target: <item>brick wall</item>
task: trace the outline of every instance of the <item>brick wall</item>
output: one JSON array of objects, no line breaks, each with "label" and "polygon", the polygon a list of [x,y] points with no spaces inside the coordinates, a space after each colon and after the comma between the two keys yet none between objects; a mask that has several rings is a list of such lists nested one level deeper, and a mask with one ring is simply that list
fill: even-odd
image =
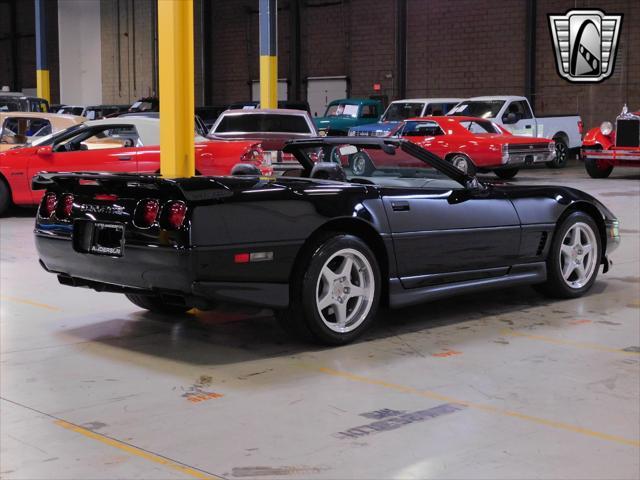
[{"label": "brick wall", "polygon": [[[0,2],[0,86],[8,85],[13,91],[19,91],[23,89],[36,88],[35,22],[33,1],[14,0],[16,11],[16,26],[18,59],[15,85],[11,49],[9,37],[11,31],[10,14],[10,6],[8,2]],[[45,1],[47,20],[47,54],[50,70],[50,82],[52,103],[57,103],[59,99],[58,41],[57,16],[57,0]]]},{"label": "brick wall", "polygon": [[415,97],[459,97],[498,94],[524,95],[525,55],[525,25],[526,5],[523,0],[488,0],[480,2],[473,0],[409,0],[407,19],[407,95]]},{"label": "brick wall", "polygon": [[[584,0],[538,0],[537,50],[536,89],[535,105],[537,112],[549,114],[579,112],[587,129],[598,125],[605,120],[613,121],[620,112],[623,103],[628,102],[629,106],[635,109],[640,109],[640,0],[600,0],[596,3]],[[610,14],[623,12],[624,16],[614,74],[601,84],[581,85],[572,84],[561,78],[556,72],[555,60],[547,22],[546,13],[563,13],[570,8],[599,8]]]},{"label": "brick wall", "polygon": [[[536,63],[534,106],[538,113],[545,114],[580,112],[587,127],[597,125],[604,119],[614,119],[625,100],[634,108],[640,107],[640,1],[631,0],[537,0]],[[523,94],[525,87],[525,44],[526,0],[407,0],[407,96],[465,96],[485,94]],[[301,0],[300,77],[348,75],[351,96],[373,95],[373,83],[380,83],[383,93],[391,99],[397,97],[396,46],[396,10],[398,0]],[[211,66],[212,104],[223,104],[250,98],[250,81],[259,78],[258,0],[195,0],[196,103],[203,103],[203,64]],[[153,92],[153,6],[156,0],[101,0],[102,23],[103,98],[105,102],[126,103]],[[601,84],[587,86],[571,84],[557,75],[546,17],[547,13],[562,13],[574,7],[600,8],[608,12],[625,14],[614,76]],[[33,2],[18,1],[20,68],[18,74],[22,87],[35,87],[35,57],[33,31]],[[279,0],[279,78],[289,78],[289,0]],[[46,2],[49,13],[49,56],[52,67],[52,94],[57,97],[57,79],[56,2]],[[10,84],[11,70],[7,39],[0,41],[0,84]],[[7,3],[0,4],[0,40],[8,33]],[[203,58],[204,42],[212,38],[210,58]],[[211,18],[202,18],[204,2],[211,2]],[[120,8],[120,48],[117,52],[118,4]],[[303,82],[300,93],[307,96]]]}]

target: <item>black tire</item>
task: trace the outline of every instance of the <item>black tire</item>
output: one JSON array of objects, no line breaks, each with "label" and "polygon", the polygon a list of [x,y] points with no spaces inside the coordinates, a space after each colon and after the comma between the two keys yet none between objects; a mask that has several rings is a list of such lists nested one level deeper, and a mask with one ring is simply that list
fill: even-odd
[{"label": "black tire", "polygon": [[595,178],[605,178],[609,177],[614,167],[611,165],[599,165],[597,160],[593,159],[587,158],[584,162],[586,170],[590,177]]},{"label": "black tire", "polygon": [[[547,281],[536,286],[542,293],[555,298],[573,298],[580,297],[591,288],[597,277],[601,263],[602,249],[602,242],[598,228],[593,218],[584,212],[576,211],[567,216],[555,230],[546,262],[547,272]],[[572,287],[567,283],[572,277],[571,275],[566,282],[562,274],[561,251],[567,232],[578,224],[582,227],[591,229],[593,241],[596,246],[596,251],[591,253],[595,262],[595,267],[588,277],[581,286]]]},{"label": "black tire", "polygon": [[[292,276],[290,306],[287,310],[276,313],[278,320],[285,330],[303,340],[326,345],[343,345],[351,342],[363,333],[375,319],[380,299],[381,285],[380,270],[373,252],[360,238],[348,234],[333,232],[323,237],[312,248],[308,249],[308,257],[304,259]],[[344,310],[347,316],[354,314],[357,319],[350,324],[345,324],[345,328],[354,328],[347,331],[337,332],[338,323],[328,321],[331,317],[338,318],[331,312],[338,300],[324,308],[318,306],[319,299],[323,290],[333,298],[341,299],[332,295],[338,288],[339,295],[350,293],[340,285],[340,272],[332,285],[323,285],[324,281],[322,274],[328,268],[333,268],[332,262],[337,260],[337,271],[343,266],[341,254],[349,255],[357,251],[358,260],[367,259],[363,270],[359,268],[350,269],[348,285],[352,288],[361,288],[367,292],[367,283],[372,289],[367,301],[354,296],[346,299]],[[361,285],[356,284],[365,276],[369,279]],[[334,324],[332,329],[327,324]],[[358,309],[362,312],[359,316]]]},{"label": "black tire", "polygon": [[371,176],[374,171],[375,171],[375,167],[372,162],[369,156],[364,152],[360,152],[353,154],[349,160],[349,166],[351,170],[352,175],[362,177],[362,176],[366,177]]},{"label": "black tire", "polygon": [[475,176],[477,172],[477,168],[470,158],[463,154],[456,154],[450,157],[450,161],[454,166],[468,175]]},{"label": "black tire", "polygon": [[511,179],[515,177],[519,171],[519,169],[517,168],[504,168],[502,169],[494,170],[495,175],[502,179]]},{"label": "black tire", "polygon": [[174,314],[183,314],[192,308],[184,305],[171,304],[164,301],[160,296],[152,295],[124,294],[133,304],[139,307],[155,313]]},{"label": "black tire", "polygon": [[566,166],[569,156],[569,149],[564,139],[559,137],[553,139],[555,142],[555,149],[556,157],[551,161],[545,163],[550,168],[563,168]]},{"label": "black tire", "polygon": [[4,215],[11,205],[11,192],[9,186],[7,185],[2,177],[0,177],[0,216]]}]

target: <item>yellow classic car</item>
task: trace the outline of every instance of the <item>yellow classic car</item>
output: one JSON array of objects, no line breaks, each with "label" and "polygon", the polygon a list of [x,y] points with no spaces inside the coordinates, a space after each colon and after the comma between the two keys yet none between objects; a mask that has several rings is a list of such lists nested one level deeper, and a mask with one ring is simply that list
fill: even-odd
[{"label": "yellow classic car", "polygon": [[86,121],[85,117],[69,115],[35,112],[0,112],[0,152],[17,147],[23,146],[38,138],[57,132]]}]

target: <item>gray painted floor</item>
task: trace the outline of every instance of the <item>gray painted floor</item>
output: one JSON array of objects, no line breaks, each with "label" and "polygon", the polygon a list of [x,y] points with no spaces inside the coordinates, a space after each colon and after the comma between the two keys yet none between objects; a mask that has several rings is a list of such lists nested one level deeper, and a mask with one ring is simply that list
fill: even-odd
[{"label": "gray painted floor", "polygon": [[33,211],[20,211],[0,220],[1,447],[0,476],[7,479],[208,478],[303,478],[307,479],[396,478],[592,478],[640,478],[640,171],[619,169],[608,180],[590,180],[580,167],[559,171],[540,169],[520,173],[517,183],[562,183],[587,190],[608,205],[621,219],[623,244],[613,256],[614,268],[598,280],[590,294],[582,299],[552,302],[526,287],[457,298],[381,314],[379,323],[361,342],[342,348],[318,349],[290,341],[266,311],[233,311],[197,312],[179,323],[138,310],[122,296],[60,286],[39,267],[32,240]]}]

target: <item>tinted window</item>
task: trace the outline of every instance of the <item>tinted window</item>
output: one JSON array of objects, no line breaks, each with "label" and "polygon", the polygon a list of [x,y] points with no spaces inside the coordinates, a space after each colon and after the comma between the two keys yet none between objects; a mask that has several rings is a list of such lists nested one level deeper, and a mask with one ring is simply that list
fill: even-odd
[{"label": "tinted window", "polygon": [[0,143],[23,144],[33,137],[41,137],[51,133],[51,125],[48,120],[35,118],[24,118],[14,117],[5,120],[0,138]]},{"label": "tinted window", "polygon": [[362,118],[377,118],[378,116],[377,107],[374,105],[363,105],[362,110],[362,115],[361,113]]},{"label": "tinted window", "polygon": [[431,103],[427,105],[425,111],[424,116],[443,116],[458,103]]},{"label": "tinted window", "polygon": [[310,128],[305,118],[299,115],[258,114],[248,114],[246,115],[225,115],[213,133],[217,134],[221,133],[242,132],[274,132],[297,133],[302,133],[306,134],[311,133]]},{"label": "tinted window", "polygon": [[505,113],[505,116],[512,112],[515,116],[517,121],[524,119],[532,118],[532,113],[526,102],[522,101],[514,101],[509,104]]},{"label": "tinted window", "polygon": [[484,118],[494,118],[499,112],[505,102],[500,100],[493,101],[466,101],[462,102],[452,110],[451,115],[462,116],[470,116]]},{"label": "tinted window", "polygon": [[441,129],[437,123],[433,122],[421,122],[413,121],[411,122],[406,122],[401,132],[401,136],[433,136],[442,135],[443,133]]},{"label": "tinted window", "polygon": [[399,102],[390,104],[383,116],[382,121],[401,121],[408,118],[421,116],[424,105],[423,103],[407,103]]},{"label": "tinted window", "polygon": [[0,111],[21,111],[20,105],[19,101],[4,100],[0,100]]}]

